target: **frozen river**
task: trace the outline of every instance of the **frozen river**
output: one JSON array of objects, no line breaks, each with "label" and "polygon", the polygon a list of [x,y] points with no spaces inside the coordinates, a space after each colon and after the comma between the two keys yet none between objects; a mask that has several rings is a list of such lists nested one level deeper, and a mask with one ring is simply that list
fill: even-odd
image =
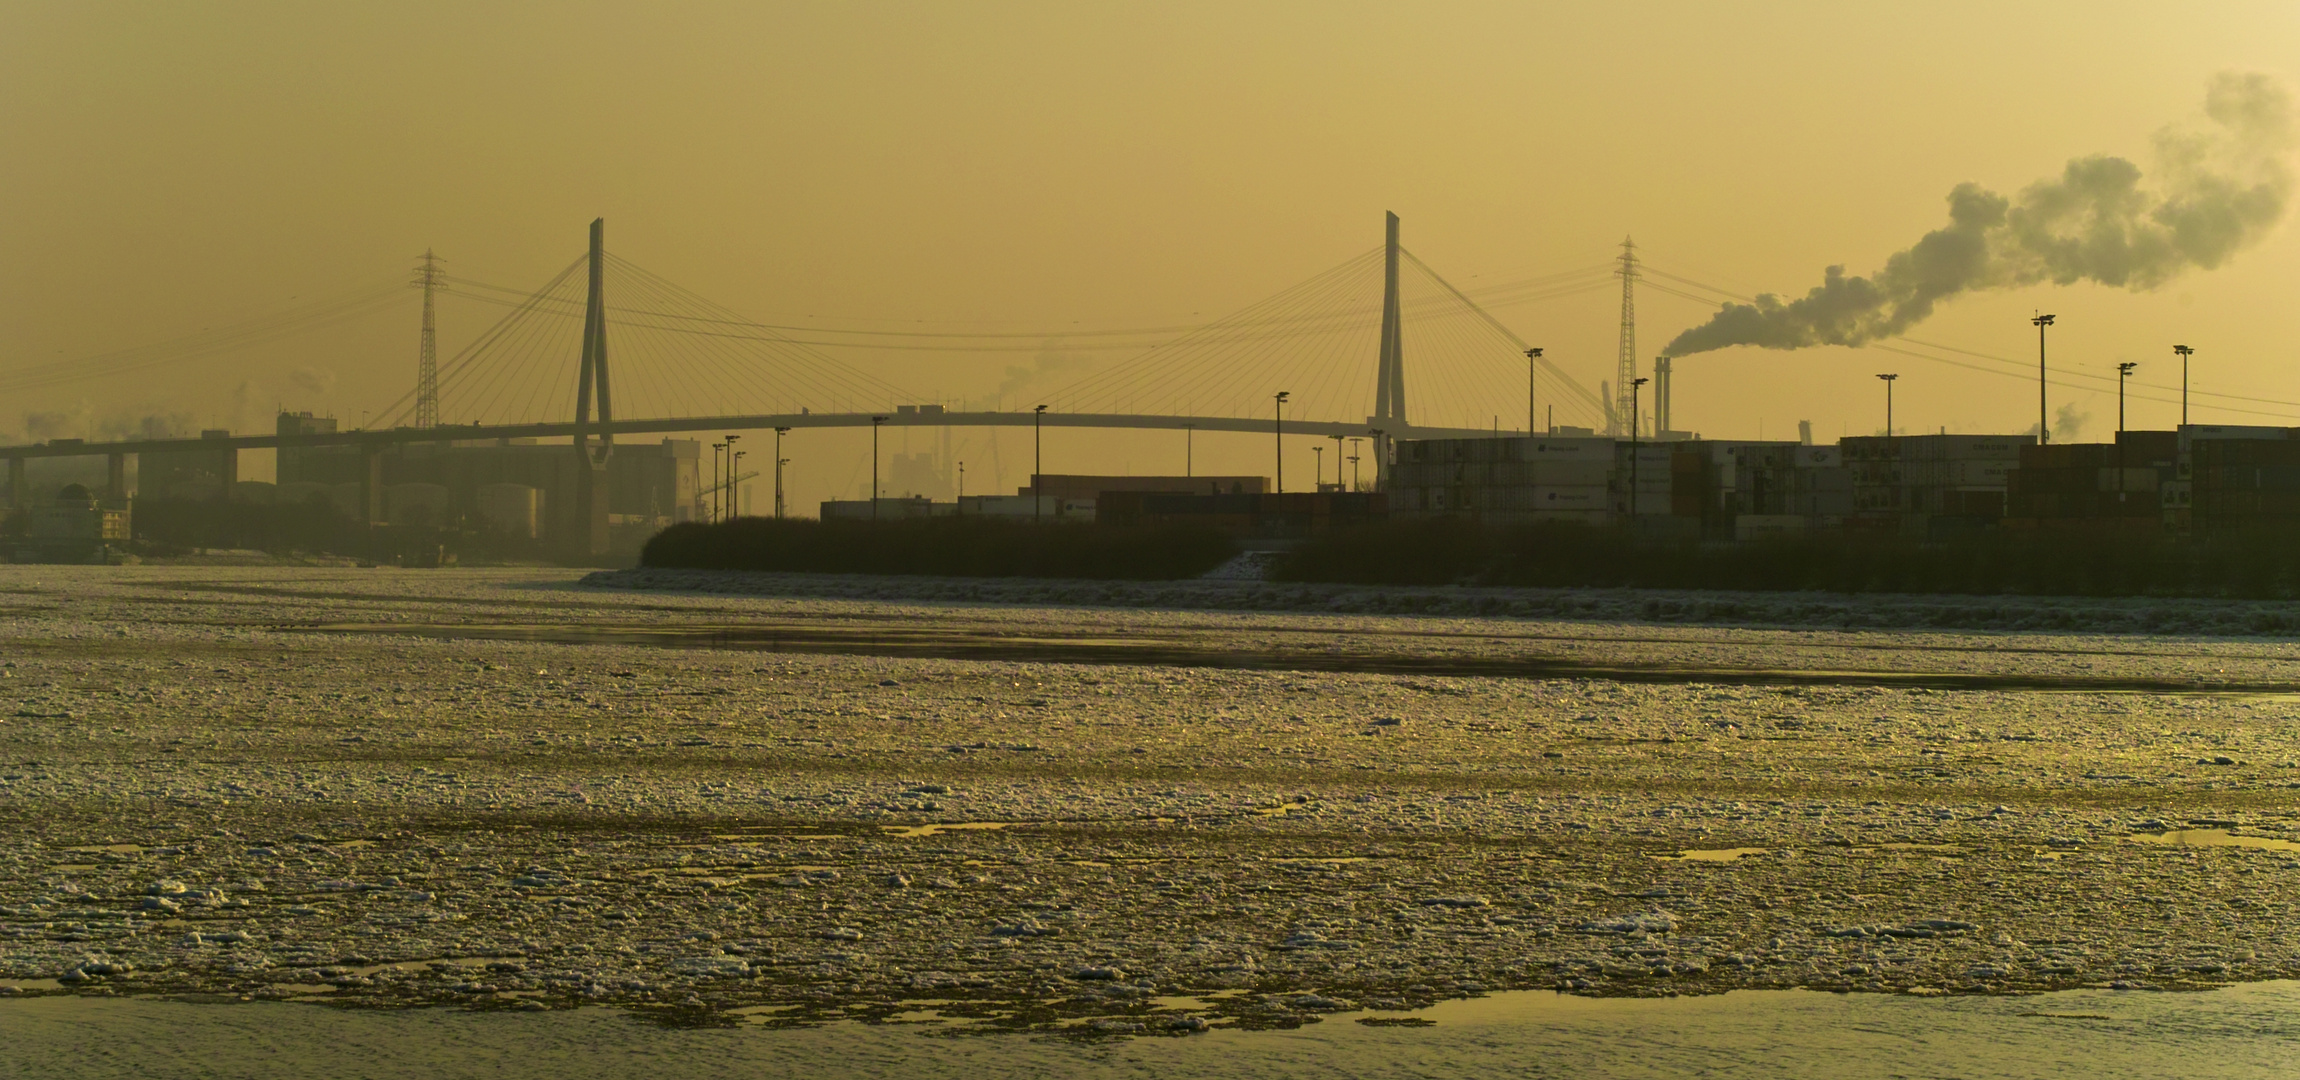
[{"label": "frozen river", "polygon": [[2076,991],[2035,996],[1938,999],[1768,991],[1679,999],[1592,999],[1523,991],[1447,1003],[1365,1026],[1344,1015],[1291,1031],[1233,1032],[1161,1039],[969,1034],[932,1018],[781,1030],[747,1024],[705,1029],[666,1029],[602,1007],[529,1013],[422,1010],[340,1010],[282,1004],[232,1005],[76,999],[0,1002],[0,1071],[19,1076],[120,1077],[226,1075],[254,1080],[301,1080],[316,1076],[419,1080],[707,1075],[905,1078],[964,1076],[1079,1078],[1496,1076],[1676,1080],[1694,1077],[1991,1080],[2061,1077],[2182,1080],[2283,1080],[2300,1057],[2300,986],[2285,981],[2187,995]]},{"label": "frozen river", "polygon": [[[0,1022],[65,1038],[74,1023],[242,1040],[398,1041],[541,1055],[699,1046],[738,1056],[826,1054],[863,1075],[906,1054],[991,1055],[1011,1072],[1325,1054],[1368,1075],[1411,1075],[1418,1055],[1578,1054],[1603,1076],[1749,1064],[1900,1052],[2009,1064],[1903,1075],[2015,1075],[2038,1055],[2113,1044],[2142,1070],[2177,1032],[2227,1049],[2225,1076],[2291,1038],[2272,1018],[2300,973],[2300,745],[2293,728],[2300,658],[2273,611],[2202,606],[1795,598],[1744,601],[1589,595],[793,579],[713,583],[717,592],[580,585],[571,572],[0,567]],[[1001,1033],[941,1040],[908,1022]],[[1435,1027],[1358,1024],[1421,1015]]]}]

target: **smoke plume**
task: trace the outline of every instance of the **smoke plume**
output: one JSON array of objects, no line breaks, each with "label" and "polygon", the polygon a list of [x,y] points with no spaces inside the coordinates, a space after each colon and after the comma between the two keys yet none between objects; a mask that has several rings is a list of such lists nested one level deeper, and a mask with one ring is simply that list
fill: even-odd
[{"label": "smoke plume", "polygon": [[324,399],[332,390],[338,380],[337,373],[327,368],[307,365],[296,368],[290,375],[289,381],[292,387],[311,397]]},{"label": "smoke plume", "polygon": [[2209,83],[2202,126],[2166,129],[2155,138],[2156,172],[2148,187],[2139,168],[2121,157],[2095,156],[2071,160],[2060,176],[2034,183],[2010,199],[1969,182],[1948,195],[1949,223],[1891,258],[1872,277],[1848,276],[1841,265],[1826,268],[1823,283],[1793,301],[1765,293],[1752,304],[1727,303],[1709,322],[1678,335],[1664,351],[1677,357],[1737,345],[1789,350],[1818,345],[1856,345],[1900,334],[1930,315],[1939,302],[1968,291],[2087,281],[2130,290],[2150,290],[2191,269],[2214,269],[2266,235],[2282,217],[2294,193],[2292,101],[2284,88],[2265,75],[2222,73]]},{"label": "smoke plume", "polygon": [[1018,395],[1025,390],[1043,386],[1048,380],[1091,364],[1094,360],[1089,354],[1063,351],[1061,338],[1048,338],[1030,366],[1008,365],[997,392],[1001,401]]}]

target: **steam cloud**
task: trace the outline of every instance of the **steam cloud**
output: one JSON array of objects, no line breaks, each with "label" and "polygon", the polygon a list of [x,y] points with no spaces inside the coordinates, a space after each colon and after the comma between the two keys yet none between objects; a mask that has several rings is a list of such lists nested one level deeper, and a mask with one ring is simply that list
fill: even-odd
[{"label": "steam cloud", "polygon": [[336,373],[330,369],[309,365],[299,367],[290,374],[290,383],[294,388],[314,397],[324,398],[331,392],[338,380]]},{"label": "steam cloud", "polygon": [[1022,391],[1042,384],[1048,379],[1091,364],[1093,359],[1087,354],[1061,351],[1061,338],[1048,338],[1030,366],[1010,365],[1004,370],[1004,378],[998,388],[998,394],[1001,400],[1017,395]]},{"label": "steam cloud", "polygon": [[2265,236],[2282,217],[2294,193],[2294,176],[2288,155],[2293,142],[2292,101],[2284,88],[2265,75],[2224,73],[2210,81],[2203,112],[2210,123],[2194,130],[2169,128],[2156,136],[2157,184],[2143,189],[2141,169],[2121,157],[2095,156],[2071,160],[2059,177],[2033,183],[2012,200],[1968,182],[1949,193],[1949,223],[1893,257],[1872,277],[1847,276],[1842,266],[1827,267],[1823,283],[1793,301],[1765,293],[1752,304],[1727,303],[1709,322],[1678,335],[1664,351],[1677,357],[1741,344],[1786,350],[1819,345],[1855,346],[1899,334],[1929,316],[1940,301],[1968,291],[2087,281],[2132,290],[2150,290],[2191,269],[2213,269]]}]

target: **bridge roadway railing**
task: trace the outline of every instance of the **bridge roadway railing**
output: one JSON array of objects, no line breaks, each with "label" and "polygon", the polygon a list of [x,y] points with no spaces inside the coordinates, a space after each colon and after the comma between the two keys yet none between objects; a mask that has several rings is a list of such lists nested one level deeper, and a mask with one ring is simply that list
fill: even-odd
[{"label": "bridge roadway railing", "polygon": [[[374,448],[411,443],[612,435],[666,434],[757,430],[868,427],[880,416],[886,426],[942,426],[1045,427],[1212,431],[1269,434],[1274,428],[1272,418],[1122,414],[991,411],[889,411],[878,413],[811,413],[629,419],[581,424],[571,421],[523,424],[358,429],[325,433],[248,435],[106,441],[54,440],[43,443],[0,447],[0,460],[128,454],[218,452],[230,450],[354,445]],[[1497,434],[1490,429],[1296,419],[1283,421],[1284,434],[1326,437],[1371,435],[1378,427],[1386,438],[1475,438]]]}]

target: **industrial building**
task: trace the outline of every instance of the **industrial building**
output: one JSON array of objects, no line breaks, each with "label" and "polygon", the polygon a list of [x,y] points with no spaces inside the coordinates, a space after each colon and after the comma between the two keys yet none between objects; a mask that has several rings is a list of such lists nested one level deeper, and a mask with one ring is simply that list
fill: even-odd
[{"label": "industrial building", "polygon": [[[352,517],[390,525],[483,530],[546,543],[585,535],[576,486],[589,481],[589,468],[569,446],[522,439],[474,441],[443,438],[438,442],[406,443],[373,458],[360,446],[280,449],[274,500],[294,502],[325,499]],[[607,464],[608,523],[612,551],[635,550],[662,527],[702,518],[699,441],[665,438],[656,443],[618,444]],[[333,430],[333,421],[302,414],[281,414],[280,434]]]},{"label": "industrial building", "polygon": [[985,517],[1009,520],[1088,525],[1096,521],[1096,502],[1093,498],[1067,499],[1051,495],[1035,498],[1026,494],[1014,496],[963,496],[951,502],[934,502],[923,496],[869,500],[825,500],[819,507],[822,521],[892,521],[940,517]]},{"label": "industrial building", "polygon": [[1606,438],[1517,437],[1400,441],[1388,491],[1390,508],[1402,516],[1459,515],[1497,523],[1628,524],[1630,491],[1637,492],[1636,525],[1649,532],[1660,517],[1698,524],[1699,537],[1753,541],[1835,529],[1921,540],[1944,540],[1984,530],[2061,532],[2091,535],[2208,535],[2265,529],[2300,529],[2300,428],[2190,425],[2171,431],[2124,431],[2111,442],[2040,444],[2034,435],[1936,435],[1847,437],[1831,448],[1786,442],[1681,441],[1637,446]]},{"label": "industrial building", "polygon": [[1092,500],[1107,492],[1124,492],[1201,495],[1238,494],[1261,494],[1271,489],[1268,477],[1241,475],[1205,476],[1121,476],[1078,474],[1033,474],[1031,484],[1017,488],[1016,494],[1025,498],[1034,494],[1066,500]]},{"label": "industrial building", "polygon": [[1105,492],[1100,499],[1098,516],[1102,522],[1114,525],[1188,525],[1211,528],[1249,539],[1292,540],[1387,517],[1388,498],[1382,493],[1321,491],[1292,493],[1183,494],[1144,492]]},{"label": "industrial building", "polygon": [[1672,448],[1671,515],[1698,521],[1700,534],[1707,538],[1747,540],[1794,535],[1813,530],[1841,527],[1855,510],[1852,471],[1844,466],[1840,448],[1794,443],[1788,441],[1691,441]]},{"label": "industrial building", "polygon": [[1604,524],[1633,514],[1663,516],[1671,514],[1672,448],[1600,437],[1513,436],[1490,438],[1400,440],[1385,488],[1390,511],[1401,516],[1458,515],[1509,524],[1565,523]]},{"label": "industrial building", "polygon": [[50,503],[30,508],[22,535],[10,539],[10,558],[19,563],[114,563],[124,554],[131,536],[131,513],[125,505],[110,504],[83,486],[68,483]]}]

